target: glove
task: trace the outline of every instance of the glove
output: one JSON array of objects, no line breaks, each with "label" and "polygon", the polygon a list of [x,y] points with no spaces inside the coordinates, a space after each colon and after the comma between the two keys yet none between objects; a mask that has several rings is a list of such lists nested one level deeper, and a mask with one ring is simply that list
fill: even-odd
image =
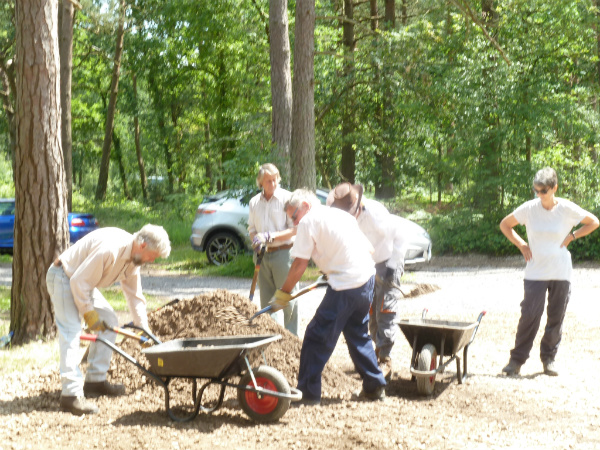
[{"label": "glove", "polygon": [[103,322],[99,318],[97,311],[93,310],[84,314],[84,319],[88,327],[92,331],[101,332],[107,330]]},{"label": "glove", "polygon": [[263,233],[257,233],[253,239],[252,246],[255,250],[255,251],[259,252],[262,247],[268,244],[273,242],[273,239],[268,231]]},{"label": "glove", "polygon": [[275,293],[275,294],[270,301],[269,304],[272,308],[271,312],[276,312],[287,307],[289,303],[292,298],[292,295],[283,291],[279,288]]}]

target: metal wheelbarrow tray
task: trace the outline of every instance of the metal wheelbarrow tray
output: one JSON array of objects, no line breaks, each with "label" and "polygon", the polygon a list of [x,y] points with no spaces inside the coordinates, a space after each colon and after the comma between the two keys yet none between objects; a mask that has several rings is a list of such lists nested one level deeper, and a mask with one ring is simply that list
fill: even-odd
[{"label": "metal wheelbarrow tray", "polygon": [[[252,365],[264,358],[264,347],[280,339],[281,335],[235,336],[180,339],[162,343],[150,334],[157,345],[142,350],[150,366],[149,370],[113,343],[93,335],[82,335],[82,339],[99,341],[110,347],[135,365],[164,388],[166,412],[172,420],[182,422],[192,420],[201,412],[210,413],[222,406],[226,386],[237,388],[239,404],[249,417],[260,422],[268,422],[275,421],[282,417],[289,408],[291,402],[302,399],[302,393],[298,390],[290,387],[282,373],[265,363],[255,368]],[[187,378],[192,380],[192,391],[193,409],[192,413],[182,417],[175,414],[170,406],[169,383],[173,378]],[[203,406],[202,399],[205,389],[212,384],[220,385],[219,398],[212,406]],[[230,383],[229,379],[240,376],[239,384]],[[206,380],[198,391],[198,379]]]},{"label": "metal wheelbarrow tray", "polygon": [[[427,308],[422,313],[421,319],[402,320],[396,321],[412,348],[412,352],[410,372],[413,380],[416,379],[418,393],[425,395],[432,394],[435,383],[435,378],[438,373],[443,373],[447,365],[456,360],[458,383],[462,384],[467,375],[467,361],[468,347],[473,341],[481,321],[486,312],[481,312],[476,322],[462,322],[426,319]],[[461,371],[459,351],[463,348],[463,366]],[[444,357],[449,357],[447,361],[443,361]]]}]

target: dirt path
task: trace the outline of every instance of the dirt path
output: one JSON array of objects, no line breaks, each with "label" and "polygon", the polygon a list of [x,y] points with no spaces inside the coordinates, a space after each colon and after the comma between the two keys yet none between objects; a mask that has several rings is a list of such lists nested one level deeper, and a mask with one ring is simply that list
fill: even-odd
[{"label": "dirt path", "polygon": [[[174,423],[165,415],[163,394],[153,384],[144,384],[141,373],[121,358],[112,358],[116,369],[113,375],[129,384],[129,396],[117,399],[100,399],[101,413],[95,416],[79,418],[58,411],[59,380],[57,366],[33,368],[25,373],[5,374],[0,380],[0,450],[28,448],[188,449],[388,449],[600,449],[600,393],[594,381],[600,371],[598,318],[600,314],[598,268],[588,265],[576,268],[562,343],[557,359],[561,372],[559,377],[544,376],[539,358],[539,333],[530,359],[523,367],[521,377],[507,378],[500,373],[512,347],[522,293],[522,264],[516,259],[504,263],[486,258],[469,260],[441,260],[425,269],[406,273],[404,281],[407,285],[434,284],[441,288],[435,292],[404,300],[401,305],[400,318],[418,318],[425,307],[429,317],[447,320],[474,321],[481,310],[488,311],[468,354],[469,377],[463,385],[456,383],[456,364],[451,364],[443,375],[438,376],[432,397],[420,397],[409,373],[411,346],[401,334],[392,353],[396,374],[387,389],[387,399],[383,402],[372,403],[352,400],[351,392],[360,386],[344,343],[340,341],[328,366],[322,406],[317,408],[290,408],[278,423],[268,425],[252,422],[241,410],[234,390],[228,390],[223,407],[212,414],[202,414],[191,422],[182,424]],[[296,353],[301,341],[282,330],[285,345],[267,348],[267,356],[294,386]],[[301,329],[305,328],[324,292],[316,291],[302,298]],[[200,321],[194,314],[210,317],[209,309],[198,312],[196,307],[183,315],[190,320],[184,328],[193,334]],[[211,301],[217,305],[228,295],[235,305],[235,294],[220,294]],[[275,324],[263,323],[265,331]],[[161,320],[173,320],[172,314]]]}]

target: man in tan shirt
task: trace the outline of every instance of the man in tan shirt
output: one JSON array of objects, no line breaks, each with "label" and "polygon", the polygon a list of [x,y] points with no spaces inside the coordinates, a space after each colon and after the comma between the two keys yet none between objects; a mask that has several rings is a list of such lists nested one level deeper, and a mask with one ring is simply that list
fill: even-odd
[{"label": "man in tan shirt", "polygon": [[117,315],[98,289],[120,283],[135,325],[147,328],[146,300],[142,292],[140,273],[140,266],[161,257],[167,257],[171,253],[168,235],[161,226],[146,225],[133,235],[119,228],[102,228],[87,235],[60,255],[51,265],[47,274],[47,286],[54,308],[59,337],[62,390],[60,402],[61,408],[76,415],[98,413],[97,407],[83,396],[118,395],[124,393],[124,386],[107,383],[106,376],[113,350],[103,344],[90,343],[85,384],[79,368],[79,343],[82,315],[90,330],[98,332],[99,336],[114,344],[116,337],[114,332],[107,331],[104,324],[114,327],[118,325]]}]

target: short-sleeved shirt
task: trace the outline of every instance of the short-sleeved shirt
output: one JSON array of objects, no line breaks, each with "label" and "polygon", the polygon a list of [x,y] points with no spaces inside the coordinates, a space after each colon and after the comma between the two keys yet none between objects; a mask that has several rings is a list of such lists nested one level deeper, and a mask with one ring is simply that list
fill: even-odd
[{"label": "short-sleeved shirt", "polygon": [[123,230],[117,228],[107,227],[91,232],[68,249],[59,256],[64,271],[70,280],[70,286],[76,306],[81,315],[93,310],[92,291],[96,288],[104,288],[112,286],[115,282],[120,282],[122,290],[126,298],[134,323],[139,326],[147,326],[146,300],[142,293],[140,266],[134,264],[132,260],[133,235]]},{"label": "short-sleeved shirt", "polygon": [[557,204],[550,211],[544,208],[539,198],[526,202],[517,208],[513,213],[517,221],[526,227],[528,243],[532,253],[532,258],[526,265],[524,276],[525,280],[563,280],[570,281],[572,270],[571,254],[566,247],[561,247],[561,245],[574,226],[581,222],[587,215],[586,211],[571,201],[556,197]]},{"label": "short-sleeved shirt", "polygon": [[328,276],[328,283],[333,289],[338,291],[356,288],[365,284],[375,273],[374,262],[371,255],[372,247],[366,237],[359,228],[356,219],[346,212],[336,208],[332,208],[316,204],[311,209],[299,222],[295,242],[290,253],[293,258],[312,259],[321,271]]},{"label": "short-sleeved shirt", "polygon": [[[262,192],[254,196],[249,203],[249,209],[248,228],[249,234],[256,233],[283,231],[293,227],[293,221],[287,217],[285,209],[285,204],[291,195],[290,192],[278,186],[272,196],[268,201]],[[274,247],[288,245],[293,242],[293,236],[290,240],[284,241],[278,241],[268,245],[268,247]]]},{"label": "short-sleeved shirt", "polygon": [[376,263],[380,263],[386,261],[386,266],[395,269],[403,269],[404,265],[405,243],[404,237],[399,233],[399,228],[394,220],[394,216],[390,214],[386,207],[377,201],[363,198],[364,207],[357,219],[359,227],[367,237],[374,249],[373,258]]}]

